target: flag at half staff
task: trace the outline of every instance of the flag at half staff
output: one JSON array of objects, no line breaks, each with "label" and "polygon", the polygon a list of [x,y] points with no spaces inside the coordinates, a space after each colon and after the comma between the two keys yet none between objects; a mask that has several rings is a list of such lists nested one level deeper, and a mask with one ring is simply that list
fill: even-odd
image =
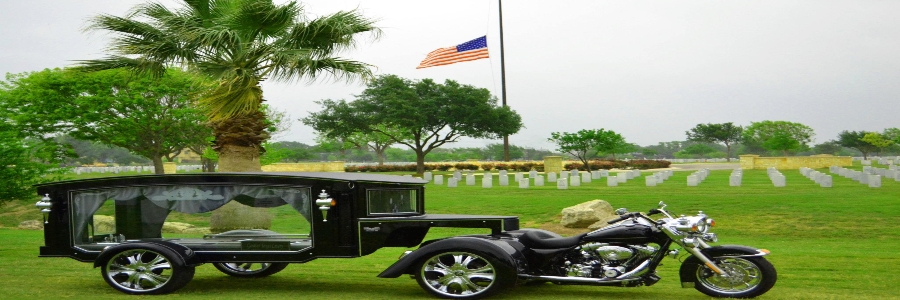
[{"label": "flag at half staff", "polygon": [[486,58],[489,58],[486,40],[486,35],[452,47],[440,48],[429,53],[426,57],[417,67],[417,69],[450,64]]}]

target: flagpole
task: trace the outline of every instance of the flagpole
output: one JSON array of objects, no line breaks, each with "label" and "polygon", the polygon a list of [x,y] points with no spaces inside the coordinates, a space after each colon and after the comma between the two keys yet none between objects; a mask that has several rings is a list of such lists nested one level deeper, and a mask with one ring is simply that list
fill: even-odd
[{"label": "flagpole", "polygon": [[[502,6],[502,0],[498,0],[499,22],[499,28],[501,63],[501,78],[502,100],[502,104],[505,108],[507,105],[506,96],[507,98],[506,88],[505,67],[505,63],[503,31]],[[509,161],[509,144],[508,135],[504,134],[503,141],[504,142],[503,149],[504,150],[503,159],[505,161]]]}]

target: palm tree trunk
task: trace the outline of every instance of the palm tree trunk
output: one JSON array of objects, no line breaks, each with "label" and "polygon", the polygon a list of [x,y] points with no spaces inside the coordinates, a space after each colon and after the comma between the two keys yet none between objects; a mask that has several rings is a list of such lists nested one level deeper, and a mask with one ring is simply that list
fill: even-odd
[{"label": "palm tree trunk", "polygon": [[[265,114],[259,112],[212,123],[214,137],[213,148],[219,155],[218,166],[220,172],[262,172],[259,157],[264,151],[261,144],[270,137],[266,130]],[[210,223],[211,231],[216,232],[238,229],[267,229],[271,227],[271,215],[266,208],[254,208],[234,202],[212,212]]]}]

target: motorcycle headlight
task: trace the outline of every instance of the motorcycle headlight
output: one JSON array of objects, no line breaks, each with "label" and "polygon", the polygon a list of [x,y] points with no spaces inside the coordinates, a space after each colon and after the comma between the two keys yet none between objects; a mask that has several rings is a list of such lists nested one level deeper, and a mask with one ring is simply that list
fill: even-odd
[{"label": "motorcycle headlight", "polygon": [[706,221],[702,219],[692,225],[691,230],[692,232],[699,233],[705,233],[708,229],[709,226]]}]

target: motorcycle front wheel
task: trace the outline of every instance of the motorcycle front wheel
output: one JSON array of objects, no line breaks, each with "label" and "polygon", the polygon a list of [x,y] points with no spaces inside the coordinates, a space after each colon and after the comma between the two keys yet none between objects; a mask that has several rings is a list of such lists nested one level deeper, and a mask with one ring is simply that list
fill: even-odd
[{"label": "motorcycle front wheel", "polygon": [[729,298],[752,298],[763,294],[773,287],[777,279],[777,274],[774,266],[762,257],[738,257],[734,258],[712,258],[716,265],[725,272],[726,276],[716,273],[703,264],[697,264],[695,272],[696,278],[695,289],[709,296]]}]

